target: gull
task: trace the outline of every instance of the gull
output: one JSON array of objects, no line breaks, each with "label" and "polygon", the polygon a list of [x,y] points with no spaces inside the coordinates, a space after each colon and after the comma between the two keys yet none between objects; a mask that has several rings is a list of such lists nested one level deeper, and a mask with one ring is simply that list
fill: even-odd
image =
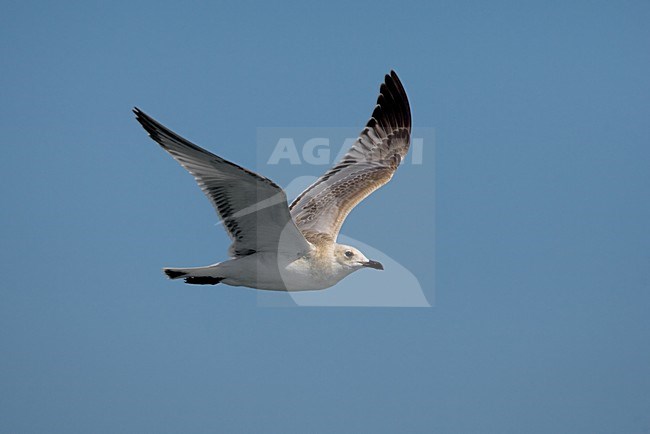
[{"label": "gull", "polygon": [[293,291],[318,290],[331,287],[350,274],[362,268],[384,269],[382,264],[368,258],[356,248],[335,242],[346,217],[355,206],[374,191],[388,182],[408,152],[410,142],[411,122],[410,106],[404,89],[396,73],[392,70],[382,83],[374,111],[362,132],[342,159],[305,190],[289,206],[285,191],[271,180],[213,154],[176,134],[137,108],[133,109],[137,120],[152,138],[193,176],[214,207],[232,241],[229,251],[230,259],[208,266],[189,268],[163,268],[164,273],[171,279],[183,278],[187,284],[224,284],[266,290]]}]

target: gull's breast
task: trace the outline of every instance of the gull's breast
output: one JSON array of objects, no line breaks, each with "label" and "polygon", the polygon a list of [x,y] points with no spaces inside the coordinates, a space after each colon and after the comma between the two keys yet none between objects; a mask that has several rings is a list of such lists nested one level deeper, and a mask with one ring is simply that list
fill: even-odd
[{"label": "gull's breast", "polygon": [[309,290],[324,289],[334,285],[340,280],[333,271],[332,267],[328,264],[316,260],[312,257],[307,256],[288,262],[285,266],[281,267],[281,273],[282,279],[288,290]]}]

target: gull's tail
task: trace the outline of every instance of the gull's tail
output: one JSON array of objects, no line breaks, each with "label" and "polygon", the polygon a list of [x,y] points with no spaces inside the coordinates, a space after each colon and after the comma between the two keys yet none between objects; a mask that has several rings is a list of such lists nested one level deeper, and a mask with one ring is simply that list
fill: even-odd
[{"label": "gull's tail", "polygon": [[163,271],[170,279],[175,279],[184,278],[185,283],[192,284],[204,285],[208,284],[215,285],[222,281],[225,277],[218,277],[214,276],[214,270],[217,265],[212,265],[214,266],[190,268],[164,268]]}]

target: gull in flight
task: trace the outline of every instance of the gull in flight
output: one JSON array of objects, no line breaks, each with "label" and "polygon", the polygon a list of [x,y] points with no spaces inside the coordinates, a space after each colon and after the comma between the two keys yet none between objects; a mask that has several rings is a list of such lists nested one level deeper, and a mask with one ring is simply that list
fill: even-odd
[{"label": "gull in flight", "polygon": [[324,289],[332,286],[353,272],[366,267],[383,270],[382,264],[367,258],[356,248],[335,242],[339,231],[349,212],[366,197],[390,180],[409,149],[411,126],[411,113],[406,93],[396,73],[392,70],[380,87],[380,94],[370,119],[358,138],[340,161],[312,184],[289,205],[284,190],[269,179],[237,165],[207,151],[176,134],[137,108],[133,110],[138,121],[153,139],[193,176],[214,207],[232,241],[229,251],[230,259],[210,266],[190,268],[163,268],[170,279],[182,278],[189,284],[224,284],[267,290],[295,291]]}]

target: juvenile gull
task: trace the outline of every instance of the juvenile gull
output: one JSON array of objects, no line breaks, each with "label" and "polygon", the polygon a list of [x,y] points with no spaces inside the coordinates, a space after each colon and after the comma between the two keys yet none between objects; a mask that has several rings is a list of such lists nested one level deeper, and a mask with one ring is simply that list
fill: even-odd
[{"label": "juvenile gull", "polygon": [[330,169],[303,192],[288,206],[285,191],[271,180],[230,162],[195,145],[171,131],[137,108],[133,110],[137,119],[151,137],[177,161],[191,173],[216,210],[232,241],[229,251],[231,259],[208,266],[192,268],[163,268],[170,279],[184,278],[188,284],[216,284],[221,282],[233,286],[244,286],[258,289],[291,291],[324,289],[332,286],[351,273],[365,267],[383,270],[383,266],[378,262],[370,260],[354,247],[336,243],[339,231],[348,213],[363,199],[390,180],[409,148],[411,127],[411,113],[406,93],[395,72],[391,71],[380,87],[380,93],[370,120],[350,149],[336,165]]}]

